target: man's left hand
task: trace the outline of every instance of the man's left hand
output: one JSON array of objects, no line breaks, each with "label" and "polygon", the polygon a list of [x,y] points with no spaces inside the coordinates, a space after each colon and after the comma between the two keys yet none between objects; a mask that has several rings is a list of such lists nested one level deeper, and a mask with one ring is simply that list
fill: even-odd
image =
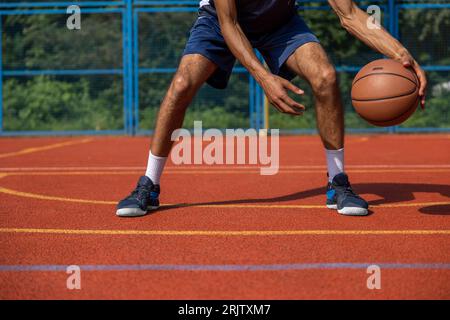
[{"label": "man's left hand", "polygon": [[419,81],[419,91],[420,103],[423,110],[425,107],[425,99],[427,84],[427,80],[426,75],[424,71],[420,66],[413,58],[408,52],[401,57],[401,61],[404,67],[411,68],[413,69],[417,76]]}]

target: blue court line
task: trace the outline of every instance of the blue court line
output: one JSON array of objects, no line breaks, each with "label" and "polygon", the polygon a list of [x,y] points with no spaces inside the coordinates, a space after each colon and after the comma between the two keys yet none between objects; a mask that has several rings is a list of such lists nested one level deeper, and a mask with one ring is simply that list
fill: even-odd
[{"label": "blue court line", "polygon": [[[279,264],[257,265],[188,265],[166,264],[119,265],[79,265],[81,271],[282,271],[305,270],[347,269],[366,269],[372,265],[378,266],[382,269],[433,269],[450,270],[450,263],[298,263],[294,264]],[[20,272],[27,271],[39,271],[43,272],[47,271],[66,271],[69,265],[0,265],[0,271]]]}]

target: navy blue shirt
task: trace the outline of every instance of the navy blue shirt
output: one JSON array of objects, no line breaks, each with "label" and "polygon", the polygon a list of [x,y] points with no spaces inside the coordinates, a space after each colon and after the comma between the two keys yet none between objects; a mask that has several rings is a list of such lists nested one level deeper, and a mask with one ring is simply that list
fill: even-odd
[{"label": "navy blue shirt", "polygon": [[[236,4],[238,17],[238,21],[245,34],[259,34],[268,33],[275,30],[284,24],[288,22],[291,17],[297,13],[296,0],[236,0]],[[200,15],[207,14],[217,17],[214,0],[202,0],[200,3]]]}]

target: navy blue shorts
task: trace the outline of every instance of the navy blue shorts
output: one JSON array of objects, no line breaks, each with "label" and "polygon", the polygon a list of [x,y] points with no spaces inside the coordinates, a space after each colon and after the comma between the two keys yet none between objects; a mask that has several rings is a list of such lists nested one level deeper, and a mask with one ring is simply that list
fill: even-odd
[{"label": "navy blue shorts", "polygon": [[[257,49],[262,55],[272,73],[280,76],[288,80],[294,79],[295,75],[287,69],[284,65],[289,56],[299,47],[308,42],[320,42],[317,38],[311,31],[301,17],[296,14],[284,25],[273,32],[259,36],[247,36],[253,47]],[[217,18],[211,15],[200,15],[191,30],[183,55],[192,54],[200,54],[216,64],[218,68],[214,74],[206,82],[214,88],[222,89],[226,88],[236,59],[228,47],[221,33],[220,27]]]}]

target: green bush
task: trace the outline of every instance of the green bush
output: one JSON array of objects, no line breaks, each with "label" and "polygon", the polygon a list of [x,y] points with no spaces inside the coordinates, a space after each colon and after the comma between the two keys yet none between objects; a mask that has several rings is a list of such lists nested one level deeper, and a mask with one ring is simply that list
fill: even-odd
[{"label": "green bush", "polygon": [[[121,75],[113,76],[69,76],[3,77],[4,130],[107,130],[123,128],[123,84]],[[65,27],[66,15],[11,15],[2,17],[3,70],[26,69],[36,70],[49,69],[122,69],[122,22],[119,14],[83,14],[81,31],[70,31]],[[190,28],[196,19],[196,12],[163,12],[159,13],[139,13],[139,53],[138,60],[140,68],[176,68]],[[399,11],[401,40],[422,64],[448,64],[450,60],[450,43],[448,35],[450,31],[450,9],[415,9]],[[188,110],[184,124],[188,128],[193,127],[193,120],[202,120],[204,127],[232,128],[249,126],[248,74],[234,74],[226,91],[203,87]],[[380,56],[342,29],[336,16],[329,10],[307,10],[302,14],[336,65],[362,65]],[[418,110],[402,127],[450,127],[449,110],[450,92],[442,89],[439,93],[435,88],[450,81],[450,72],[428,72],[430,86],[425,113]],[[167,73],[139,74],[139,124],[141,129],[153,129],[158,109],[173,74]],[[270,127],[285,129],[315,129],[315,114],[313,96],[306,82],[296,79],[295,83],[305,90],[305,95],[296,98],[308,108],[302,117],[292,117],[278,112],[270,106]],[[344,106],[346,110],[346,128],[368,128],[373,127],[358,116],[351,107],[350,90],[354,73],[340,73],[339,77]],[[306,5],[317,6],[321,4],[312,3]]]},{"label": "green bush", "polygon": [[66,82],[54,80],[45,76],[36,76],[25,82],[20,82],[15,79],[8,79],[4,84],[4,130],[79,130],[92,129],[96,130],[115,129],[120,129],[123,123],[122,110],[119,106],[116,95],[112,89],[102,91],[98,96],[94,98],[87,80],[82,79],[75,82]]}]

